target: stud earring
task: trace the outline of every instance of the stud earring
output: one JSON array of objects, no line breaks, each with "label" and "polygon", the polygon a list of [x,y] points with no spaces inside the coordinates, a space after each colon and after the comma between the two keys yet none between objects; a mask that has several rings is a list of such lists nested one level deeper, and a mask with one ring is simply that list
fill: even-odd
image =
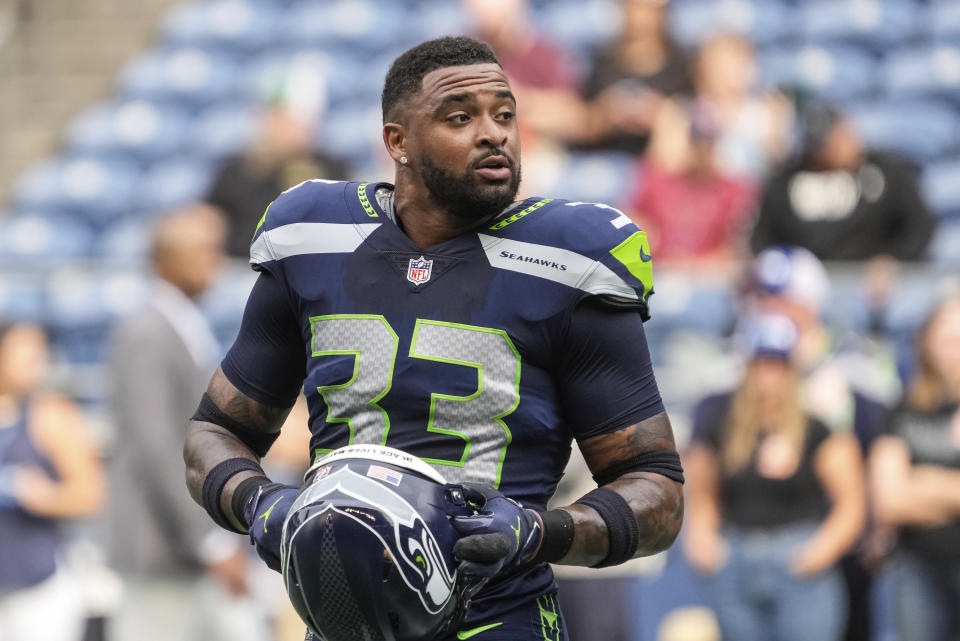
[{"label": "stud earring", "polygon": [[406,156],[402,156],[400,159],[400,163],[406,165],[408,161],[407,157]]}]

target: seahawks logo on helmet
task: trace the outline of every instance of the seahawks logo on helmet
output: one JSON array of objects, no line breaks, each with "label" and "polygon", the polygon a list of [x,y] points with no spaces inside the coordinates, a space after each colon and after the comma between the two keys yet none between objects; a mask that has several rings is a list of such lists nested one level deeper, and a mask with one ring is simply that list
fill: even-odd
[{"label": "seahawks logo on helmet", "polygon": [[[331,510],[350,518],[366,528],[379,539],[391,556],[400,575],[408,586],[418,594],[425,610],[434,614],[442,610],[454,594],[456,571],[451,572],[444,560],[438,543],[423,519],[405,499],[390,488],[371,478],[353,471],[347,461],[347,465],[317,480],[303,491],[291,508],[290,514],[295,514],[300,508],[325,502],[324,506],[310,515],[308,520],[320,517]],[[282,550],[290,548],[285,540]],[[283,559],[284,568],[288,559]]]}]

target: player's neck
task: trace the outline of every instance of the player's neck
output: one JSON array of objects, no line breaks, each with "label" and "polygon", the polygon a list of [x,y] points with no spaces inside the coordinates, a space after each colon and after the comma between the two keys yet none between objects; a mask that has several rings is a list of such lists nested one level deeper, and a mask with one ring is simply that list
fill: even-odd
[{"label": "player's neck", "polygon": [[408,237],[420,247],[427,248],[446,242],[476,227],[480,221],[474,219],[455,216],[432,201],[425,189],[420,193],[415,189],[399,189],[395,189],[394,205],[397,223]]}]

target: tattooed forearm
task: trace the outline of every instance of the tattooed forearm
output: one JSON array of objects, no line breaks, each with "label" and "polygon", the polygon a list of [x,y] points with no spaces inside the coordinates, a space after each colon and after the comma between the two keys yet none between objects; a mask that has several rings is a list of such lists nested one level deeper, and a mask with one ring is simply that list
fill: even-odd
[{"label": "tattooed forearm", "polygon": [[[680,484],[659,474],[638,471],[625,474],[604,486],[617,492],[627,501],[638,523],[640,538],[634,556],[645,556],[667,549],[674,541],[682,524],[683,510],[683,496]],[[665,414],[660,414],[634,426],[609,434],[586,440],[580,446],[592,471],[602,471],[617,463],[631,459],[643,453],[674,450],[674,442],[669,422]],[[605,558],[609,550],[608,532],[603,519],[593,508],[575,503],[562,508],[570,513],[574,520],[574,542],[561,564],[594,566]]]},{"label": "tattooed forearm", "polygon": [[[186,466],[186,478],[188,490],[195,501],[201,504],[201,494],[204,481],[210,470],[222,461],[233,458],[246,458],[258,462],[260,458],[229,430],[216,424],[200,421],[190,421],[184,445],[183,455]],[[272,433],[278,432],[290,409],[269,407],[251,399],[235,388],[218,369],[208,387],[207,393],[222,412],[248,429]],[[239,521],[231,511],[232,492],[243,479],[253,476],[255,472],[245,471],[230,477],[220,496],[221,511],[239,526]]]}]

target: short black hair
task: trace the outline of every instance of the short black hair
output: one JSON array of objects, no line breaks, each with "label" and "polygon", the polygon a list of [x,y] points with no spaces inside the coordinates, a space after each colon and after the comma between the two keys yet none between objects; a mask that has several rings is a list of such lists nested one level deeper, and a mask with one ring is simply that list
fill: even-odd
[{"label": "short black hair", "polygon": [[383,119],[386,123],[396,106],[404,99],[420,91],[424,76],[436,69],[453,66],[488,63],[500,64],[490,47],[484,43],[465,36],[451,37],[447,36],[424,42],[408,50],[395,59],[386,75],[381,99]]}]

